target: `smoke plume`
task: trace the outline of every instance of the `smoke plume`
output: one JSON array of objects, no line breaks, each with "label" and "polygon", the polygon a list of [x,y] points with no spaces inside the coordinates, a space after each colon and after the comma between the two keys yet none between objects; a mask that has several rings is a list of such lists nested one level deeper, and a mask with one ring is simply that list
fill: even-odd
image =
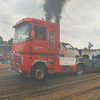
[{"label": "smoke plume", "polygon": [[68,0],[45,0],[43,7],[43,9],[45,12],[45,16],[47,21],[51,21],[54,17],[56,23],[60,23],[61,14],[64,6],[65,6],[67,1],[70,1]]}]

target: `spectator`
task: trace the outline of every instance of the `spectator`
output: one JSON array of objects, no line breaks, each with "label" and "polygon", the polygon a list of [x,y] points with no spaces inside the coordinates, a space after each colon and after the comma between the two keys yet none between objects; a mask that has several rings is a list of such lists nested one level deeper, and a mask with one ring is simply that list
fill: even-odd
[{"label": "spectator", "polygon": [[3,60],[6,62],[7,58],[5,53],[4,56]]},{"label": "spectator", "polygon": [[2,54],[0,54],[0,62],[3,61],[3,57],[4,58]]}]

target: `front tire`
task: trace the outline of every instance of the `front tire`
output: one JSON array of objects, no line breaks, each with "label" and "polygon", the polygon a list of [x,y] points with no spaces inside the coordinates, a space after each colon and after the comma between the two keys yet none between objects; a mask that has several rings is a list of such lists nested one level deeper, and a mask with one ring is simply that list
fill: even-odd
[{"label": "front tire", "polygon": [[45,79],[46,75],[46,71],[45,68],[39,65],[37,66],[36,67],[36,68],[32,70],[32,78],[37,80],[41,80]]}]

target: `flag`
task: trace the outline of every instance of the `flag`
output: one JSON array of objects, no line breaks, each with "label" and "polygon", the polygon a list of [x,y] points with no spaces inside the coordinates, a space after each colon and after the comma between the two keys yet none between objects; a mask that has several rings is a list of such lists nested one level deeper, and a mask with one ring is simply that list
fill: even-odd
[{"label": "flag", "polygon": [[89,49],[94,46],[89,42],[88,46],[88,50]]}]

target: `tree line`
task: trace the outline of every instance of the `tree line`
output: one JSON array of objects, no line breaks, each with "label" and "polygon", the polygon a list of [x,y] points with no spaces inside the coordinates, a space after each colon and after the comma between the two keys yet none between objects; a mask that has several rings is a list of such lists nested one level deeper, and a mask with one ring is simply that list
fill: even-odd
[{"label": "tree line", "polygon": [[9,39],[8,41],[4,41],[1,35],[0,37],[0,45],[12,45],[13,41],[13,38]]}]

